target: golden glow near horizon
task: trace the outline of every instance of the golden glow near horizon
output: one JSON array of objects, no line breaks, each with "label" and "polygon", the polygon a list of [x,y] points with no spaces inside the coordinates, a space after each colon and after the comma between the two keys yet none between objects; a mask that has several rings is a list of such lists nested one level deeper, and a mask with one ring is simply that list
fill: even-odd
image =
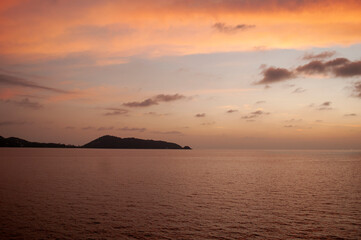
[{"label": "golden glow near horizon", "polygon": [[67,1],[13,0],[0,3],[0,135],[24,137],[30,140],[51,141],[80,144],[100,135],[110,134],[122,137],[130,136],[168,140],[197,147],[271,148],[361,148],[361,55],[361,2],[356,0],[334,1],[321,0],[311,1],[210,0],[198,1],[185,0],[125,1]]}]

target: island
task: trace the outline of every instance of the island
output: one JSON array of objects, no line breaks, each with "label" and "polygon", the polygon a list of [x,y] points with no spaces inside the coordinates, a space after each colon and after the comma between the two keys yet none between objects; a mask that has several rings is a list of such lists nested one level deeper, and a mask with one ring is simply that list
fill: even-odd
[{"label": "island", "polygon": [[184,149],[188,150],[192,149],[188,146],[182,147],[178,144],[164,141],[154,140],[147,140],[135,138],[123,138],[107,135],[105,135],[94,140],[84,145],[80,146],[69,145],[58,143],[46,143],[32,142],[22,139],[14,137],[5,138],[0,135],[0,147],[16,147],[39,148],[92,148],[115,149]]},{"label": "island", "polygon": [[46,143],[32,142],[19,138],[13,137],[5,138],[1,136],[0,137],[0,147],[16,147],[35,148],[75,148],[78,146],[71,145],[67,145],[59,143]]}]

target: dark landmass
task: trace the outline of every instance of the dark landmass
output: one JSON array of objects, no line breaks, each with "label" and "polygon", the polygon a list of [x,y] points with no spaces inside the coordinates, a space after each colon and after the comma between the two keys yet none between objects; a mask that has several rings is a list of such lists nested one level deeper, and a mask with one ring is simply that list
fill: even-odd
[{"label": "dark landmass", "polygon": [[106,135],[92,141],[81,147],[84,148],[103,148],[126,149],[183,149],[180,145],[173,143],[162,141],[146,140],[134,138],[121,138],[113,136]]},{"label": "dark landmass", "polygon": [[188,145],[183,148],[177,144],[163,141],[147,140],[140,139],[134,138],[121,138],[113,136],[106,135],[96,139],[82,146],[78,146],[62,144],[58,143],[46,143],[30,142],[23,139],[13,137],[5,138],[0,135],[0,147],[17,147],[40,148],[97,148],[120,149],[191,149]]},{"label": "dark landmass", "polygon": [[46,143],[30,142],[23,139],[18,138],[14,137],[5,138],[1,136],[0,137],[0,147],[20,147],[39,148],[74,148],[77,147],[72,145],[68,145],[57,143]]}]

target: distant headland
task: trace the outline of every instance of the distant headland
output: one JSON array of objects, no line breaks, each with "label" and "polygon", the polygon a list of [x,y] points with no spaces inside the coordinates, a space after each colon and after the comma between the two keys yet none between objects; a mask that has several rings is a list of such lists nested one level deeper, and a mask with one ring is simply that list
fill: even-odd
[{"label": "distant headland", "polygon": [[135,138],[123,138],[107,135],[105,135],[94,140],[84,145],[80,146],[69,145],[57,143],[48,143],[30,142],[26,140],[14,137],[5,138],[0,135],[0,147],[14,147],[37,148],[93,148],[116,149],[192,149],[188,146],[182,147],[178,144],[164,141],[148,140],[141,139]]}]

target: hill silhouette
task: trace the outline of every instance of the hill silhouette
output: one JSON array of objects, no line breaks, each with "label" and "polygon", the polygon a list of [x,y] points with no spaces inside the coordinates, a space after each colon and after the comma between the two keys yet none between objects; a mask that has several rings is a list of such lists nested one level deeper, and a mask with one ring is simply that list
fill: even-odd
[{"label": "hill silhouette", "polygon": [[105,135],[94,140],[82,146],[78,146],[62,144],[58,143],[46,143],[32,142],[22,139],[14,137],[5,138],[0,135],[0,147],[16,147],[39,148],[97,148],[120,149],[191,149],[188,145],[183,148],[179,144],[164,141],[146,140],[134,138],[121,138],[109,135]]},{"label": "hill silhouette", "polygon": [[173,143],[163,141],[147,140],[140,139],[134,138],[121,138],[113,136],[107,135],[106,135],[92,141],[81,147],[86,148],[109,148],[132,149],[183,149],[180,145]]},{"label": "hill silhouette", "polygon": [[19,147],[38,148],[74,148],[77,147],[72,145],[68,145],[57,143],[44,143],[34,142],[30,142],[26,140],[14,137],[5,138],[1,136],[0,137],[0,147]]}]

